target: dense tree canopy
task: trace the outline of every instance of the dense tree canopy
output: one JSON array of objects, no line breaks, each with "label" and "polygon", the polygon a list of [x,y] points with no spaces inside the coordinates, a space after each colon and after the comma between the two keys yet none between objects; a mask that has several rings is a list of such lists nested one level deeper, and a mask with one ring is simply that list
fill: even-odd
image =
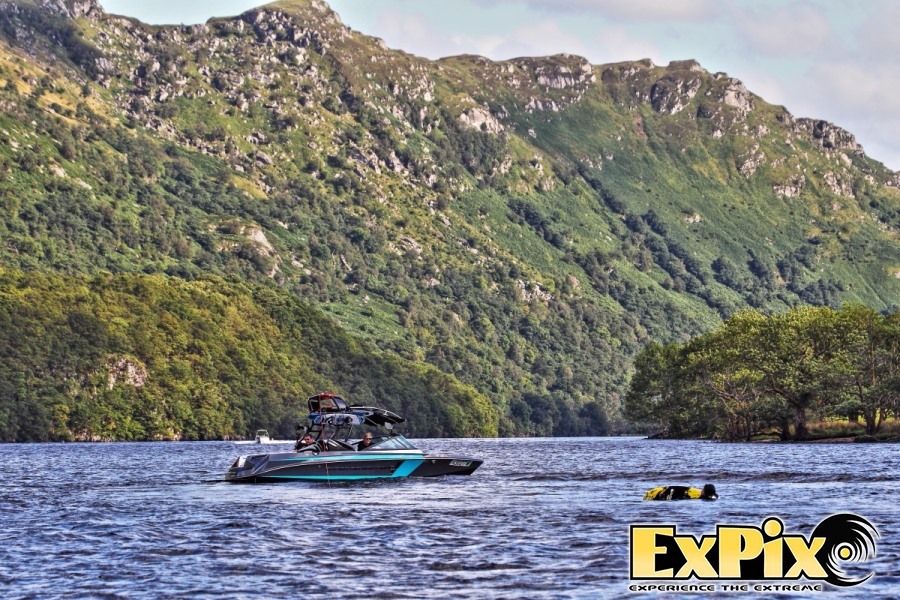
[{"label": "dense tree canopy", "polygon": [[244,438],[257,428],[267,428],[283,436],[290,436],[298,419],[305,417],[305,397],[323,389],[337,390],[354,403],[382,405],[409,418],[404,430],[416,436],[488,436],[497,434],[499,412],[487,398],[433,367],[408,361],[352,337],[323,315],[285,292],[208,277],[191,282],[159,276],[123,275],[80,278],[0,270],[0,441],[21,441],[201,439]]},{"label": "dense tree canopy", "polygon": [[861,305],[846,305],[838,310],[820,307],[806,307],[768,316],[755,312],[740,312],[724,322],[722,326],[683,344],[647,345],[636,359],[636,371],[625,403],[628,417],[647,424],[666,435],[676,437],[704,436],[741,441],[776,427],[784,438],[807,439],[810,412],[819,417],[864,417],[867,434],[877,433],[885,417],[896,416],[900,406],[900,312],[884,315]]}]

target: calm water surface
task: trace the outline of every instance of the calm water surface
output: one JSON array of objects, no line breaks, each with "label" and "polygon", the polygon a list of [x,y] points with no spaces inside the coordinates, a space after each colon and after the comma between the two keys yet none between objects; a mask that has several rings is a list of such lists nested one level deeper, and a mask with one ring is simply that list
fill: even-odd
[{"label": "calm water surface", "polygon": [[[900,598],[900,526],[897,507],[900,447],[893,444],[744,445],[623,438],[416,440],[426,451],[463,453],[485,458],[485,463],[473,476],[339,484],[288,483],[268,485],[237,485],[203,482],[221,478],[234,458],[249,449],[226,442],[176,443],[1,445],[0,515],[0,595],[4,598],[296,598],[313,595],[325,598],[645,598],[628,590],[628,535],[630,523],[675,523],[683,533],[713,533],[716,523],[759,525],[769,514],[781,517],[789,533],[808,534],[819,521],[836,512],[856,512],[879,529],[878,557],[864,565],[877,576],[863,585],[846,589],[827,588],[818,598]],[[641,502],[642,494],[653,486],[672,483],[700,485],[714,481],[722,498],[717,502]],[[728,598],[780,597],[750,592]],[[678,596],[710,599],[710,593]],[[781,598],[809,597],[794,593]]]}]

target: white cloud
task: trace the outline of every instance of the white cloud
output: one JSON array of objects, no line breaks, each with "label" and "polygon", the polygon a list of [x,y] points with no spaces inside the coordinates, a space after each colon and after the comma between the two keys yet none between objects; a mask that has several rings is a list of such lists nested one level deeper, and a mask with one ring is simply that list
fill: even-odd
[{"label": "white cloud", "polygon": [[591,53],[592,62],[599,63],[630,61],[649,58],[658,64],[664,64],[668,61],[664,58],[661,49],[651,40],[640,37],[635,37],[628,29],[621,27],[607,27],[598,32],[594,48]]},{"label": "white cloud", "polygon": [[[652,21],[673,21],[707,19],[719,10],[720,4],[717,0],[565,0],[505,0],[505,3],[522,4],[534,10],[556,14],[564,12],[611,18],[620,20],[645,22]],[[476,0],[477,3],[487,6],[497,5],[498,0]]]},{"label": "white cloud", "polygon": [[783,57],[794,56],[815,56],[827,48],[836,38],[829,22],[822,8],[811,4],[803,3],[783,6],[777,9],[765,5],[747,10],[736,10],[733,19],[738,33],[742,35],[754,54]]},{"label": "white cloud", "polygon": [[782,105],[795,116],[806,116],[796,111],[804,111],[805,107],[798,106],[792,101],[796,96],[795,92],[787,86],[784,80],[763,69],[756,69],[752,68],[741,73],[741,80],[751,92],[770,104],[777,105]]},{"label": "white cloud", "polygon": [[900,5],[895,4],[881,5],[868,17],[860,29],[859,35],[856,36],[862,51],[869,59],[893,61],[900,52],[900,37],[897,33],[897,29],[900,24]]},{"label": "white cloud", "polygon": [[663,53],[651,40],[632,36],[625,27],[611,26],[600,28],[589,41],[567,32],[556,20],[548,19],[521,26],[505,34],[476,35],[454,34],[443,40],[437,31],[428,29],[423,21],[405,21],[392,17],[394,31],[390,37],[392,47],[409,48],[414,46],[402,44],[412,41],[413,36],[420,38],[416,45],[416,53],[422,55],[422,48],[432,48],[425,56],[434,58],[459,54],[478,54],[497,61],[520,57],[539,57],[562,53],[567,53],[586,57],[595,64],[650,58],[659,64]]},{"label": "white cloud", "polygon": [[900,72],[897,68],[879,69],[876,74],[865,62],[850,57],[844,60],[818,63],[800,76],[782,81],[785,96],[790,98],[789,110],[796,116],[827,120],[852,133],[863,146],[867,155],[893,169],[900,169],[900,149],[896,140],[900,139],[900,124],[894,116],[900,111]]},{"label": "white cloud", "polygon": [[562,30],[557,22],[553,20],[545,20],[520,27],[509,33],[490,55],[495,58],[504,59],[525,56],[545,56],[564,52],[583,56],[587,54],[587,48],[581,40]]},{"label": "white cloud", "polygon": [[135,17],[147,23],[156,24],[190,24],[203,23],[212,17],[237,15],[265,3],[259,0],[192,0],[188,2],[181,0],[156,0],[150,3],[143,0],[99,0],[105,12]]},{"label": "white cloud", "polygon": [[900,74],[897,69],[872,71],[864,62],[852,60],[822,63],[812,68],[804,78],[804,85],[809,94],[827,99],[827,103],[843,111],[886,117],[896,115],[900,110]]},{"label": "white cloud", "polygon": [[442,30],[427,20],[423,15],[415,14],[382,13],[379,18],[378,34],[392,47],[414,52],[418,55],[433,59],[460,54],[475,54],[498,60],[527,56],[545,56],[564,52],[586,56],[588,49],[579,39],[564,31],[556,21],[549,19],[534,22],[517,28],[507,33],[494,33],[478,35]]},{"label": "white cloud", "polygon": [[455,51],[442,55],[445,56],[464,54],[473,54],[497,60],[505,57],[497,49],[503,47],[507,42],[507,38],[499,35],[473,36],[461,34],[455,34],[450,36],[450,40]]},{"label": "white cloud", "polygon": [[406,13],[384,12],[379,15],[379,21],[377,26],[378,36],[384,38],[390,47],[407,51],[432,59],[464,53],[479,53],[470,44],[472,40],[465,37],[449,35],[445,31],[435,30],[424,16],[416,13]]}]

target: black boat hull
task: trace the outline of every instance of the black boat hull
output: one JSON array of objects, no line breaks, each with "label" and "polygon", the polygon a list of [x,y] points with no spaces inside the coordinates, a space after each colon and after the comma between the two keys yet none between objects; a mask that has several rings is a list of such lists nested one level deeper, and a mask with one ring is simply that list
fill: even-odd
[{"label": "black boat hull", "polygon": [[483,460],[465,457],[436,457],[426,456],[424,461],[408,476],[413,477],[432,477],[448,475],[470,475],[482,464]]},{"label": "black boat hull", "polygon": [[237,483],[271,483],[295,480],[318,481],[344,481],[414,477],[432,477],[448,475],[470,475],[482,464],[482,460],[465,457],[442,457],[425,455],[418,451],[402,451],[377,453],[331,452],[314,455],[296,452],[252,455],[239,458],[225,475],[226,481]]}]

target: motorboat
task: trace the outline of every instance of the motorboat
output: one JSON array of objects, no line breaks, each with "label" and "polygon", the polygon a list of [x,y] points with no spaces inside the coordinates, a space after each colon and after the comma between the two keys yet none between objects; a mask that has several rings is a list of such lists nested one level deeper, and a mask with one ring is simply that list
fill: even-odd
[{"label": "motorboat", "polygon": [[[261,483],[297,480],[320,481],[340,481],[452,475],[470,475],[483,463],[482,459],[463,456],[444,456],[428,454],[417,448],[402,435],[394,431],[394,426],[406,422],[404,418],[390,411],[374,407],[350,405],[341,397],[331,392],[322,392],[307,399],[310,412],[305,425],[298,426],[298,436],[293,451],[244,455],[237,458],[225,475],[225,480],[231,482]],[[349,438],[353,428],[363,426],[386,430],[386,434],[374,436],[368,446],[361,440],[352,443]]]},{"label": "motorboat", "polygon": [[245,445],[249,444],[262,445],[283,444],[292,443],[292,440],[277,440],[271,438],[267,430],[263,429],[257,430],[253,440],[243,440],[233,442],[239,445]]}]

